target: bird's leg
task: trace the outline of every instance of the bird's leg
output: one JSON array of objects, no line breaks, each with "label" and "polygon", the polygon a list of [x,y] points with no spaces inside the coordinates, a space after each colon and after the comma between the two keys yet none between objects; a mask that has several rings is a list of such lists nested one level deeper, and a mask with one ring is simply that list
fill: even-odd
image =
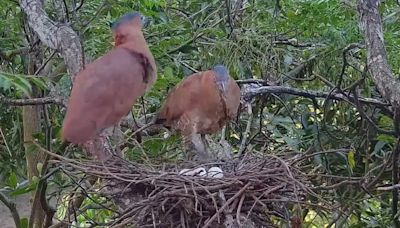
[{"label": "bird's leg", "polygon": [[201,140],[204,146],[204,150],[209,156],[209,152],[208,150],[209,146],[208,142],[206,138],[206,135],[205,134],[201,134]]},{"label": "bird's leg", "polygon": [[94,139],[88,141],[82,145],[90,157],[103,161],[107,160],[112,154],[112,149],[107,141],[107,135],[103,132],[99,133]]},{"label": "bird's leg", "polygon": [[121,120],[115,125],[114,126],[111,138],[112,138],[113,143],[114,141],[116,155],[123,157],[121,147],[120,145],[122,144],[124,139],[124,135],[121,128],[121,121],[123,120]]},{"label": "bird's leg", "polygon": [[117,155],[118,156],[122,157],[122,155],[121,150],[119,145],[121,144],[123,138],[123,134],[120,127],[120,123],[119,121],[116,125],[106,128],[100,130],[97,134],[99,137],[103,138],[104,142],[104,145],[108,147],[109,154]]},{"label": "bird's leg", "polygon": [[200,161],[210,161],[211,159],[211,158],[207,150],[204,135],[196,134],[192,134],[192,136],[191,141],[197,153],[198,157]]},{"label": "bird's leg", "polygon": [[184,147],[185,153],[185,160],[190,161],[194,159],[192,158],[196,155],[194,145],[192,143],[192,139],[191,134],[183,134]]}]

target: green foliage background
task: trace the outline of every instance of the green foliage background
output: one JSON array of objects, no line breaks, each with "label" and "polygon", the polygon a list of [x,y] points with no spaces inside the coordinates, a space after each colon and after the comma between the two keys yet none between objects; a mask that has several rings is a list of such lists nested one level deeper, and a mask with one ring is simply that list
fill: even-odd
[{"label": "green foliage background", "polygon": [[[225,1],[147,0],[134,1],[122,0],[114,1],[86,0],[78,11],[70,13],[70,24],[81,36],[86,56],[89,60],[99,57],[113,46],[108,24],[128,11],[139,11],[152,20],[150,26],[143,31],[157,63],[159,79],[144,99],[146,110],[150,114],[159,108],[167,92],[184,77],[195,70],[205,70],[219,63],[225,63],[234,79],[264,79],[269,82],[306,90],[329,91],[333,88],[327,81],[335,85],[340,79],[343,66],[343,50],[351,43],[363,43],[363,38],[359,30],[357,13],[351,5],[356,1],[347,1],[350,5],[334,0],[247,1],[239,18],[231,27]],[[382,165],[390,156],[395,140],[392,136],[379,133],[351,104],[325,99],[314,100],[297,96],[281,94],[282,95],[258,97],[253,106],[254,118],[250,134],[252,149],[266,153],[285,153],[286,149],[297,152],[292,156],[310,152],[346,149],[350,152],[321,153],[306,162],[307,172],[316,176],[314,184],[322,186],[334,184],[346,178],[363,181],[377,175]],[[16,2],[6,0],[0,2],[0,50],[7,59],[0,58],[0,95],[13,98],[20,98],[31,92],[31,85],[46,87],[51,84],[56,84],[67,93],[71,83],[68,77],[52,82],[46,78],[26,77],[26,55],[10,53],[27,46],[24,31],[24,15]],[[391,223],[390,194],[376,192],[373,188],[369,196],[361,187],[362,183],[344,184],[328,191],[321,190],[321,194],[334,204],[345,210],[351,208],[349,215],[338,218],[338,222],[347,227],[388,227]],[[17,185],[26,179],[26,173],[22,133],[21,109],[0,104],[0,187],[9,187],[19,194],[29,191],[33,186]],[[400,39],[399,6],[393,1],[384,1],[380,9],[383,18],[386,49],[394,75],[400,73]],[[126,155],[132,159],[161,162],[174,159],[180,139],[176,136],[165,140],[160,135],[144,139],[142,144],[145,154],[135,147],[126,148]],[[380,98],[369,75],[363,75],[366,58],[365,49],[354,49],[347,57],[349,66],[344,69],[341,88],[346,88],[365,76],[365,80],[357,89],[363,97]],[[374,106],[365,106],[364,111],[382,129],[393,130],[393,119]],[[249,116],[243,111],[236,127],[232,127],[226,136],[237,152]],[[335,220],[338,213],[324,214],[310,210],[306,217],[306,227],[322,227]],[[53,128],[54,146],[59,144],[59,136],[64,110],[51,106],[51,120]],[[46,12],[57,22],[58,17],[51,1],[46,1]],[[110,215],[109,211],[99,215],[89,211],[87,217],[105,221]],[[376,186],[390,183],[390,173],[381,176]],[[65,177],[57,176],[54,181],[56,188],[66,183]],[[288,40],[295,44],[306,44],[304,48],[293,45],[279,44],[279,39]],[[139,117],[143,110],[139,101],[132,110]],[[301,64],[305,66],[300,73],[290,75],[292,71]],[[54,68],[62,62],[61,57],[55,57]],[[66,0],[67,5],[72,11],[74,1]],[[37,138],[44,140],[44,133]],[[47,50],[44,55],[49,56],[51,52]],[[81,217],[82,224],[88,218]]]}]

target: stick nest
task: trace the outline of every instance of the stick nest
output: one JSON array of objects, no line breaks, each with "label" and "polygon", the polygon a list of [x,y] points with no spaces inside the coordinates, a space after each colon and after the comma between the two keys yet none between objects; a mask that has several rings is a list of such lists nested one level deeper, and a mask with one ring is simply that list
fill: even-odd
[{"label": "stick nest", "polygon": [[[60,161],[68,168],[101,178],[103,187],[100,192],[119,206],[120,212],[112,223],[112,226],[123,226],[132,224],[136,227],[239,227],[272,227],[272,218],[288,220],[292,217],[287,213],[292,206],[308,204],[306,199],[307,195],[313,194],[310,188],[310,183],[296,167],[289,166],[283,159],[275,156],[262,156],[250,155],[240,159],[235,159],[227,163],[215,164],[207,164],[188,167],[188,164],[174,165],[160,167],[135,163],[118,158],[107,164],[88,161],[83,163],[70,160]],[[207,170],[212,166],[219,166],[223,171],[223,178],[178,175],[182,167],[189,168],[203,167]]]}]

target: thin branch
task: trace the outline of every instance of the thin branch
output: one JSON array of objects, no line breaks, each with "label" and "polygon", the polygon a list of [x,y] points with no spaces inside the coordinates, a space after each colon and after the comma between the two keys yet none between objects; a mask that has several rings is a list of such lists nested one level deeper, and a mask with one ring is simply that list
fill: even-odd
[{"label": "thin branch", "polygon": [[253,113],[251,103],[247,103],[246,106],[248,114],[248,119],[245,131],[243,134],[243,137],[241,142],[239,151],[239,155],[242,155],[244,152],[246,148],[247,142],[247,140],[249,136],[251,130],[251,126],[253,121]]},{"label": "thin branch", "polygon": [[56,52],[57,51],[53,51],[50,55],[40,67],[35,71],[34,75],[38,75],[46,66],[53,58],[55,56]]},{"label": "thin branch", "polygon": [[400,184],[395,184],[395,185],[384,187],[378,187],[377,190],[380,191],[391,191],[395,189],[399,189],[400,188]]},{"label": "thin branch", "polygon": [[65,0],[61,1],[63,2],[64,12],[65,10],[66,21],[69,22],[70,20],[69,12],[67,4]]},{"label": "thin branch", "polygon": [[230,0],[225,0],[225,4],[227,12],[227,21],[229,25],[230,29],[230,33],[228,34],[228,38],[230,37],[234,29],[233,23],[232,22],[231,7]]},{"label": "thin branch", "polygon": [[237,198],[242,195],[245,191],[250,185],[250,183],[247,183],[244,187],[233,196],[220,208],[219,209],[207,222],[203,227],[204,228],[205,228],[209,227],[212,223],[223,210],[228,206]]},{"label": "thin branch", "polygon": [[26,106],[35,105],[52,104],[56,104],[61,106],[65,106],[64,105],[61,99],[56,98],[52,97],[32,98],[22,99],[18,99],[8,98],[4,96],[0,95],[0,103],[1,103],[12,106]]},{"label": "thin branch", "polygon": [[70,12],[70,13],[78,11],[83,5],[84,4],[84,0],[81,0],[79,5],[75,8],[74,9],[74,10]]},{"label": "thin branch", "polygon": [[42,42],[51,49],[59,51],[64,59],[68,68],[70,74],[73,78],[83,67],[83,55],[81,51],[81,45],[79,37],[75,31],[67,24],[58,24],[49,18],[44,10],[44,5],[43,7],[42,1],[34,0],[20,0],[20,6],[21,8],[27,16],[29,26],[36,32]]},{"label": "thin branch", "polygon": [[18,213],[15,202],[11,201],[5,194],[0,191],[0,201],[4,203],[5,205],[10,211],[13,217],[14,221],[15,224],[17,228],[20,228],[21,226],[19,213]]},{"label": "thin branch", "polygon": [[279,40],[273,41],[273,44],[278,45],[289,45],[295,47],[301,48],[310,47],[314,47],[317,45],[313,43],[300,43],[296,40],[298,39],[287,39],[285,40]]},{"label": "thin branch", "polygon": [[241,80],[236,80],[236,81],[239,85],[244,84],[259,84],[267,86],[268,84],[266,80],[260,79],[245,79]]},{"label": "thin branch", "polygon": [[[168,54],[171,54],[180,50],[188,45],[192,43],[199,38],[205,35],[206,34],[205,31],[197,31],[196,33],[195,31],[193,37],[180,45],[176,47],[169,50],[163,54],[162,54],[160,58]],[[212,28],[216,26],[221,23],[221,22],[225,20],[225,17],[222,17],[222,18],[218,20],[213,24],[208,27],[208,28]]]},{"label": "thin branch", "polygon": [[[261,86],[255,89],[251,89],[244,95],[246,99],[250,99],[254,97],[254,96],[272,93],[280,94],[282,93],[295,95],[304,97],[309,98],[326,98],[328,97],[335,100],[344,101],[350,102],[349,99],[350,98],[354,99],[354,97],[352,96],[347,97],[342,94],[333,92],[335,93],[330,94],[327,92],[316,91],[310,90],[307,91],[289,87],[283,86]],[[359,98],[360,103],[369,104],[381,107],[387,107],[391,105],[378,99],[368,98]]]},{"label": "thin branch", "polygon": [[354,102],[359,113],[360,113],[361,117],[368,121],[374,128],[378,133],[392,135],[396,135],[396,132],[394,131],[389,131],[382,129],[364,112],[363,108],[360,103],[358,97],[357,91],[356,90],[357,86],[356,85],[352,91],[352,93],[354,98]]}]

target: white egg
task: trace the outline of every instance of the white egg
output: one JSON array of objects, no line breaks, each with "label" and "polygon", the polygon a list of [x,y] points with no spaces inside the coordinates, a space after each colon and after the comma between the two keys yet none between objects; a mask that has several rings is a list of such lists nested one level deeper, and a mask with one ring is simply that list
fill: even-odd
[{"label": "white egg", "polygon": [[221,178],[223,177],[223,173],[222,169],[221,169],[218,167],[211,167],[208,171],[207,175],[208,177],[217,178]]},{"label": "white egg", "polygon": [[189,169],[182,169],[179,173],[179,175],[188,175],[188,172],[191,170]]},{"label": "white egg", "polygon": [[194,170],[193,169],[194,175],[195,176],[206,176],[207,174],[207,172],[205,168],[201,167],[202,168],[198,168]]},{"label": "white egg", "polygon": [[193,170],[189,169],[182,169],[179,173],[179,175],[192,176],[206,176],[207,174],[207,172],[205,168],[201,167]]}]

